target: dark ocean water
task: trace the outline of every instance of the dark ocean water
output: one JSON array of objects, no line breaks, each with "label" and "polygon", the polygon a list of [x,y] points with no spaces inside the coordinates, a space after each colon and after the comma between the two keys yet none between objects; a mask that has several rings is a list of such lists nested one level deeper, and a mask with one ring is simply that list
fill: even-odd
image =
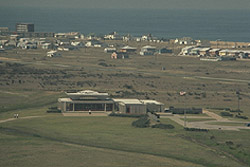
[{"label": "dark ocean water", "polygon": [[130,34],[136,36],[138,36],[151,33],[154,36],[168,38],[174,38],[188,36],[197,39],[217,40],[218,39],[230,41],[241,41],[250,42],[250,11],[246,10],[225,10],[221,11],[217,10],[170,10],[122,9],[77,9],[31,8],[6,8],[0,7],[0,11],[1,15],[0,20],[0,26],[6,26],[14,31],[16,22],[30,22],[35,24],[35,31],[42,32],[68,32],[75,31],[87,34],[91,33],[100,34],[104,34],[116,31],[120,34]]}]

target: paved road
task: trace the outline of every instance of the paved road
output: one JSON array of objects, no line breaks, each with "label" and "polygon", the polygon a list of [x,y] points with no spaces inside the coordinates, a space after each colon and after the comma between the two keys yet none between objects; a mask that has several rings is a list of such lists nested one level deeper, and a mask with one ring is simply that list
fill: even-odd
[{"label": "paved road", "polygon": [[44,117],[46,116],[26,116],[26,117],[12,118],[7,119],[3,120],[0,120],[0,123],[5,123],[6,122],[13,121],[21,119],[21,120],[24,119],[30,119],[35,118]]},{"label": "paved road", "polygon": [[[246,129],[250,130],[250,127],[242,126],[233,126],[217,125],[213,125],[210,123],[243,123],[245,122],[236,121],[232,121],[226,118],[224,118],[212,112],[206,110],[202,111],[208,115],[208,117],[188,116],[186,116],[187,120],[189,118],[211,118],[216,120],[210,120],[195,122],[186,122],[186,127],[190,128],[209,129],[229,130],[238,131],[241,129]],[[161,115],[160,118],[168,118],[175,122],[184,127],[184,120],[181,120],[185,117],[183,116],[182,116],[174,114],[165,114],[157,113]]]}]

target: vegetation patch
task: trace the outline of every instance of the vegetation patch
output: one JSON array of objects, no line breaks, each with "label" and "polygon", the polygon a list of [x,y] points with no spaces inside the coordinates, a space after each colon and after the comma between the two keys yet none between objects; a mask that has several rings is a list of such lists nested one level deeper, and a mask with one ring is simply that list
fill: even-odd
[{"label": "vegetation patch", "polygon": [[233,114],[232,114],[228,112],[220,112],[220,115],[223,116],[229,117],[233,117]]},{"label": "vegetation patch", "polygon": [[166,129],[174,129],[175,127],[173,125],[169,124],[163,124],[159,123],[161,124],[157,124],[150,126],[153,128]]},{"label": "vegetation patch", "polygon": [[248,119],[248,117],[247,116],[239,115],[234,116],[237,118],[244,119]]},{"label": "vegetation patch", "polygon": [[187,131],[191,131],[202,132],[208,132],[210,130],[206,129],[194,128],[183,128]]},{"label": "vegetation patch", "polygon": [[149,120],[148,116],[143,116],[145,117],[142,117],[137,120],[132,122],[132,126],[140,128],[146,128],[150,126],[150,118]]},{"label": "vegetation patch", "polygon": [[47,113],[61,113],[61,109],[60,111],[57,107],[49,107],[47,111]]},{"label": "vegetation patch", "polygon": [[127,117],[138,118],[143,117],[146,115],[141,115],[127,114],[120,114],[116,113],[113,113],[109,114],[109,116],[118,117]]}]

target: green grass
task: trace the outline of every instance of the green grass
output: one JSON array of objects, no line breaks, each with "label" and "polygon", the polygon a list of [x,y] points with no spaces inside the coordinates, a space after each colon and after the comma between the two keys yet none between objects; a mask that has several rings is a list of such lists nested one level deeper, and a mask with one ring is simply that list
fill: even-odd
[{"label": "green grass", "polygon": [[[32,142],[32,138],[43,140],[50,142],[65,143],[96,148],[109,149],[116,151],[158,156],[156,158],[163,158],[173,159],[178,162],[183,161],[189,163],[207,166],[239,166],[239,163],[226,156],[222,158],[224,155],[197,143],[187,139],[190,133],[180,129],[179,128],[171,130],[167,130],[148,128],[135,128],[131,126],[131,122],[136,119],[130,118],[96,117],[67,117],[57,116],[53,116],[23,120],[17,120],[1,124],[1,128],[0,133],[5,135],[29,137]],[[12,141],[6,141],[7,145],[11,145]],[[167,122],[172,124],[171,120],[164,120]],[[46,147],[43,143],[42,147]],[[10,162],[13,159],[9,159]]]},{"label": "green grass", "polygon": [[[155,99],[166,104],[165,108],[171,106],[177,107],[228,108],[237,109],[237,99],[235,91],[241,88],[242,96],[240,106],[246,116],[250,117],[250,111],[249,95],[250,85],[246,82],[232,81],[223,80],[224,78],[245,80],[249,80],[250,64],[244,61],[226,62],[203,62],[196,58],[181,57],[166,55],[158,55],[158,57],[131,55],[129,60],[116,60],[110,59],[110,54],[103,53],[103,48],[88,48],[77,51],[64,52],[60,58],[46,58],[46,50],[10,50],[0,56],[5,58],[0,65],[0,120],[12,118],[14,113],[19,113],[20,117],[29,116],[46,116],[32,119],[20,119],[0,124],[0,166],[49,166],[156,166],[217,166],[221,167],[250,166],[250,145],[249,141],[250,135],[249,131],[232,132],[228,131],[190,132],[184,131],[182,127],[168,119],[160,119],[161,123],[174,125],[175,129],[168,130],[147,128],[143,129],[138,129],[131,126],[133,118],[89,117],[63,117],[59,114],[46,114],[47,108],[52,105],[56,105],[57,98],[65,96],[64,91],[69,90],[83,90],[88,89],[107,92],[113,95],[118,91],[126,92],[118,95],[126,98]],[[149,44],[144,42],[138,43],[133,41],[126,43],[119,41],[105,41],[111,43],[140,47]],[[159,43],[156,47],[174,47],[167,43]],[[186,91],[187,95],[183,97],[178,96],[180,91]],[[105,62],[109,67],[100,66],[99,62]],[[130,85],[133,89],[124,88],[125,84]],[[188,120],[196,122],[200,118]],[[166,67],[166,71],[162,71],[161,67]],[[23,65],[14,65],[15,62]],[[203,114],[193,116],[205,116]],[[220,111],[213,111],[219,114]]]},{"label": "green grass", "polygon": [[[43,115],[45,114],[48,107],[57,105],[57,98],[63,96],[63,94],[62,93],[54,92],[46,92],[38,91],[34,92],[28,91],[4,91],[0,92],[0,120],[3,119],[12,118],[13,114],[17,113],[21,116],[26,116]],[[33,109],[36,108],[35,110]]]},{"label": "green grass", "polygon": [[45,166],[52,166],[56,167],[71,166],[78,167],[83,166],[100,167],[121,166],[125,167],[134,166],[142,167],[159,166],[181,166],[179,167],[192,166],[197,167],[202,165],[198,165],[191,163],[187,162],[164,157],[160,157],[144,154],[128,152],[97,148],[71,144],[54,142],[38,138],[23,136],[16,136],[1,134],[0,141],[2,145],[0,155],[0,165],[9,167],[16,166],[23,166],[27,167],[36,166],[40,167]]}]

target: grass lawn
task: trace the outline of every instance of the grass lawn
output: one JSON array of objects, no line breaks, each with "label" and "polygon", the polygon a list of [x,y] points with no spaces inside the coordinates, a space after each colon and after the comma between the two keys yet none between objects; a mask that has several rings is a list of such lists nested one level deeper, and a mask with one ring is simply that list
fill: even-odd
[{"label": "grass lawn", "polygon": [[[111,162],[106,161],[107,165],[114,166],[118,164],[125,164],[125,166],[131,166],[140,164],[140,157],[143,162],[143,156],[155,157],[157,159],[164,159],[164,161],[157,161],[159,166],[163,165],[162,162],[167,162],[167,160],[175,160],[173,161],[168,161],[177,164],[172,166],[182,166],[182,163],[201,166],[239,166],[243,164],[233,159],[228,155],[219,151],[215,148],[210,148],[196,141],[196,137],[199,139],[203,137],[190,132],[186,132],[178,127],[176,129],[168,130],[145,128],[146,129],[135,128],[131,126],[131,122],[135,120],[134,118],[100,117],[66,117],[51,115],[53,116],[23,120],[17,120],[1,124],[0,132],[3,136],[1,141],[7,148],[1,150],[1,154],[8,156],[12,151],[14,155],[9,158],[5,157],[5,163],[8,164],[15,160],[21,151],[19,151],[26,147],[30,148],[30,152],[25,153],[27,157],[38,156],[35,148],[33,151],[34,145],[39,145],[37,149],[52,150],[51,143],[56,143],[55,147],[59,147],[62,151],[58,153],[56,148],[54,148],[56,155],[51,155],[56,161],[60,160],[63,156],[68,155],[70,160],[78,152],[71,154],[72,150],[76,149],[80,152],[84,152],[84,148],[86,147],[91,150],[85,152],[91,159],[88,164],[92,164],[95,166],[101,166],[102,162],[102,158],[106,160],[105,156],[96,161],[92,159],[102,153],[94,154],[95,149],[103,149],[103,155],[107,151],[117,151],[120,153],[118,157],[114,156],[116,164]],[[121,158],[119,161],[119,157],[128,152],[135,161],[126,162]],[[11,145],[18,143],[22,138],[23,140],[18,147],[17,149]],[[164,123],[173,123],[166,119],[165,118]],[[153,165],[149,163],[145,159],[145,164],[151,166]],[[67,146],[69,152],[62,150]],[[190,135],[195,135],[191,138],[195,140],[195,141],[190,140]],[[45,158],[50,154],[42,156],[42,159]],[[8,140],[7,138],[12,138],[12,140]],[[27,142],[24,138],[28,138]],[[12,149],[7,149],[11,146]]]}]

